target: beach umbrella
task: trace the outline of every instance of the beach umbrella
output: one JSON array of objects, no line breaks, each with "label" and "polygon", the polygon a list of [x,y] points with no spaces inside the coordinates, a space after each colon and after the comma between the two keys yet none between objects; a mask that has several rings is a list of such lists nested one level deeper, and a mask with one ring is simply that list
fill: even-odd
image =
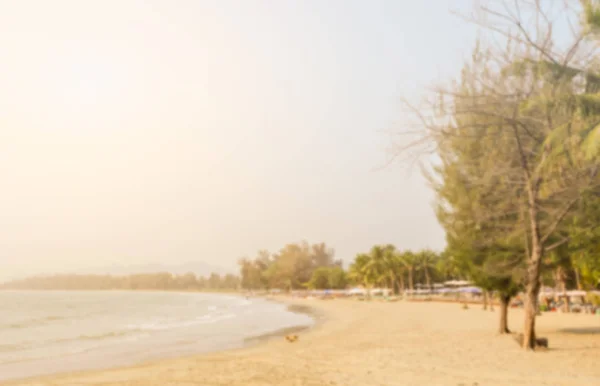
[{"label": "beach umbrella", "polygon": [[482,292],[482,290],[480,288],[476,287],[463,287],[458,290],[459,292],[464,293],[481,294]]}]

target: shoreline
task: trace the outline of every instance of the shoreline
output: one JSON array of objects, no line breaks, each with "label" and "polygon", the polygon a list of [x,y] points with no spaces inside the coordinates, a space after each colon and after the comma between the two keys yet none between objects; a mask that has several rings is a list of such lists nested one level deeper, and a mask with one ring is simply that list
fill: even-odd
[{"label": "shoreline", "polygon": [[[309,316],[314,322],[310,325],[300,325],[278,329],[270,332],[249,337],[244,340],[244,347],[238,349],[248,348],[256,345],[265,344],[276,338],[282,338],[290,334],[309,333],[322,326],[326,321],[326,317],[323,312],[310,305],[303,304],[289,303],[284,300],[268,298],[262,298],[265,300],[287,305],[287,311]],[[230,351],[228,350],[219,350],[222,351]]]},{"label": "shoreline", "polygon": [[[309,333],[322,325],[326,320],[325,313],[308,304],[299,304],[289,301],[293,299],[260,296],[253,297],[271,302],[286,305],[286,310],[290,312],[309,316],[313,322],[312,324],[280,328],[269,332],[244,338],[243,342],[241,347],[219,349],[191,354],[147,360],[138,363],[121,366],[111,366],[104,368],[96,368],[62,372],[51,373],[43,375],[29,376],[4,380],[0,380],[0,385],[7,386],[14,386],[34,384],[39,385],[44,385],[48,382],[58,379],[83,376],[93,373],[150,366],[178,360],[193,359],[220,353],[241,351],[265,345],[277,338],[282,338],[289,334]],[[221,294],[234,295],[244,300],[245,296],[238,293],[223,293]],[[160,292],[172,292],[170,291],[157,291]],[[144,289],[139,292],[146,292]],[[147,292],[156,292],[152,290]]]},{"label": "shoreline", "polygon": [[[290,344],[278,334],[266,334],[242,348],[171,359],[153,361],[130,367],[96,370],[11,381],[6,386],[161,386],[165,385],[246,386],[283,385],[386,386],[422,384],[457,385],[568,385],[600,385],[600,371],[595,360],[600,356],[600,318],[588,315],[550,313],[538,320],[538,335],[549,338],[550,350],[537,353],[525,352],[515,343],[513,337],[496,334],[499,313],[473,308],[466,310],[455,303],[419,302],[363,302],[347,299],[324,300],[314,299],[296,299],[279,296],[268,299],[285,304],[292,310],[313,312],[316,317],[313,327],[299,332],[299,341]],[[512,308],[509,312],[509,327],[516,332],[521,332],[523,311]]]}]

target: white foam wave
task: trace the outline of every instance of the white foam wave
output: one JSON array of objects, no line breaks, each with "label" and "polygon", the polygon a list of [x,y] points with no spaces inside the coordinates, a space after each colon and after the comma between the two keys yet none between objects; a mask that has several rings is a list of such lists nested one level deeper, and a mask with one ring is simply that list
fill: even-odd
[{"label": "white foam wave", "polygon": [[178,328],[182,328],[205,324],[212,324],[228,319],[234,318],[238,315],[231,313],[226,314],[214,315],[206,315],[195,318],[197,319],[166,323],[157,322],[151,323],[146,323],[139,325],[129,325],[128,328],[143,331],[156,331],[169,330]]}]

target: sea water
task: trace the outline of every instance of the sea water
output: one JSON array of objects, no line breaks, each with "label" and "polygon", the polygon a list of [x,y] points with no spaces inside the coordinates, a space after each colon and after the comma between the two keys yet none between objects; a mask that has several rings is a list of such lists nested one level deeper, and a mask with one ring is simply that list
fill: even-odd
[{"label": "sea water", "polygon": [[160,292],[91,291],[0,291],[0,380],[28,377],[63,372],[131,365],[149,360],[241,347],[249,338],[288,328],[311,325],[313,321],[309,316],[288,311],[287,306],[262,299],[218,294]]}]

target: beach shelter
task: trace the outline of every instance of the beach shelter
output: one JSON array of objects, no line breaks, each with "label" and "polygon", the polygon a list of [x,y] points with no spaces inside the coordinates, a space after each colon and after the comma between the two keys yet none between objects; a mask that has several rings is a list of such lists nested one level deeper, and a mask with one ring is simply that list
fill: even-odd
[{"label": "beach shelter", "polygon": [[356,287],[349,290],[347,291],[348,295],[364,295],[366,294],[366,290],[363,288]]},{"label": "beach shelter", "polygon": [[471,284],[470,282],[463,280],[451,280],[449,281],[444,282],[445,287],[446,286],[455,287],[467,286]]},{"label": "beach shelter", "polygon": [[480,288],[476,287],[464,287],[458,289],[458,292],[465,293],[478,294],[482,294],[483,291]]}]

